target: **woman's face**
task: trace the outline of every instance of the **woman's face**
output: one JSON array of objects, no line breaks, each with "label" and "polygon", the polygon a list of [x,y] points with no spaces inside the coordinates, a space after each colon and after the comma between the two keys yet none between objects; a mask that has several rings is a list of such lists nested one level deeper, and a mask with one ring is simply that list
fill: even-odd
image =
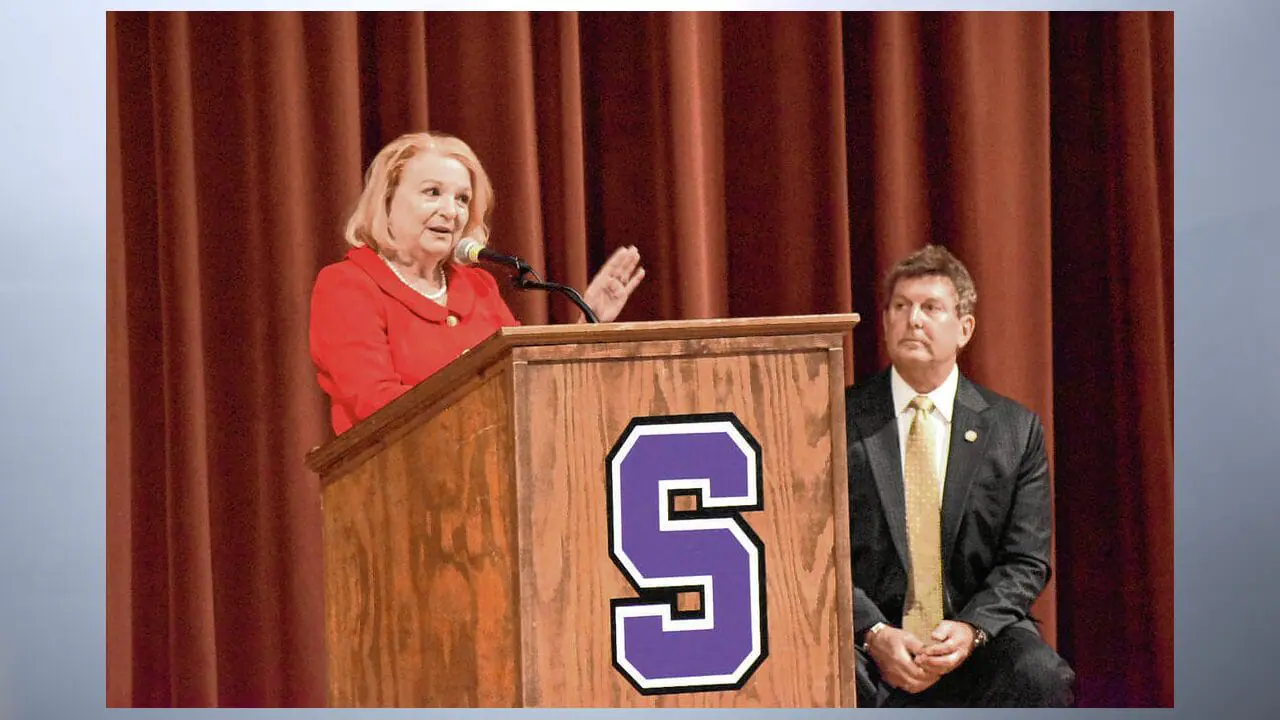
[{"label": "woman's face", "polygon": [[429,152],[412,157],[405,165],[389,206],[389,226],[394,248],[403,260],[432,264],[447,258],[468,222],[473,192],[470,174],[466,167],[456,159]]}]

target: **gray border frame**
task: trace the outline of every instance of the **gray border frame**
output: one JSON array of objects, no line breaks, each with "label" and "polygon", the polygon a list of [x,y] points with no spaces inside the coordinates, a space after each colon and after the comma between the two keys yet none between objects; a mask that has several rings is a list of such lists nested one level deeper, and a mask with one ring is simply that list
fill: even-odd
[{"label": "gray border frame", "polygon": [[[106,716],[104,659],[105,277],[105,8],[55,1],[0,4],[0,88],[4,101],[0,117],[0,191],[7,269],[0,277],[0,402],[6,411],[0,443],[4,472],[0,487],[0,719]],[[1271,598],[1280,597],[1280,522],[1280,476],[1271,457],[1280,420],[1280,345],[1275,298],[1280,212],[1280,146],[1273,134],[1280,112],[1280,84],[1274,79],[1280,11],[1273,2],[1183,2],[1139,6],[1176,10],[1176,349],[1175,353],[1177,627],[1177,714],[1225,713],[1232,717],[1268,717],[1280,706],[1273,685]],[[571,711],[121,710],[154,718],[225,717],[439,718],[470,717],[622,718],[637,711],[597,710]],[[845,711],[666,711],[662,717],[840,717]],[[1106,9],[1111,2],[1059,2],[1055,9]],[[857,8],[855,3],[802,3],[788,8]],[[1003,2],[967,7],[1042,8],[1040,4]],[[782,8],[771,2],[745,2],[738,7]],[[910,3],[915,8],[956,7],[941,3]],[[953,711],[976,719],[987,713]]]}]

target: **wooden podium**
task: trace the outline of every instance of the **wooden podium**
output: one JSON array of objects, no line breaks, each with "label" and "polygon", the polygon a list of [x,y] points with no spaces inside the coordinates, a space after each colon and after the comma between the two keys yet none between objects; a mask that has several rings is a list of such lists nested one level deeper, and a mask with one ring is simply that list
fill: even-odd
[{"label": "wooden podium", "polygon": [[855,692],[845,442],[843,341],[859,319],[851,315],[505,328],[388,406],[310,454],[307,462],[322,478],[329,702],[333,706],[500,707],[853,707]]}]

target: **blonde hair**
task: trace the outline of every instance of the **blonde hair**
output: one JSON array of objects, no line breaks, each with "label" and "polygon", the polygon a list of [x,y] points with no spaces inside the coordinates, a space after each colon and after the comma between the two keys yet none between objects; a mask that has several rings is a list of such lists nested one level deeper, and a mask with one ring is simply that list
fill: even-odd
[{"label": "blonde hair", "polygon": [[354,210],[348,220],[344,234],[346,242],[353,247],[367,246],[379,252],[390,242],[389,221],[389,209],[392,198],[398,186],[405,166],[411,158],[426,153],[434,153],[457,160],[470,172],[472,187],[470,214],[462,235],[473,237],[483,243],[487,242],[489,231],[488,222],[493,203],[493,189],[488,176],[474,151],[459,138],[439,132],[423,132],[402,135],[381,149],[366,172],[364,187]]}]

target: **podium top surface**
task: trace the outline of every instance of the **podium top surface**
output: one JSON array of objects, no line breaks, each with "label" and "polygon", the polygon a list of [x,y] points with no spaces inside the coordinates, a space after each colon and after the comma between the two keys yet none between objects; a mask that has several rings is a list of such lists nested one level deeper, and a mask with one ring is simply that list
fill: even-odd
[{"label": "podium top surface", "polygon": [[565,344],[586,344],[662,340],[675,340],[729,337],[796,335],[849,332],[860,320],[857,314],[832,314],[749,318],[728,318],[618,323],[544,325],[501,328],[475,349],[479,351],[485,344],[493,343],[511,346]]},{"label": "podium top surface", "polygon": [[816,335],[849,333],[860,320],[856,313],[744,318],[729,318],[590,324],[534,325],[501,328],[464,355],[344,433],[307,453],[306,462],[312,470],[324,475],[340,464],[341,460],[377,443],[381,435],[407,422],[409,418],[450,393],[516,348],[567,345],[575,346],[620,343]]}]

